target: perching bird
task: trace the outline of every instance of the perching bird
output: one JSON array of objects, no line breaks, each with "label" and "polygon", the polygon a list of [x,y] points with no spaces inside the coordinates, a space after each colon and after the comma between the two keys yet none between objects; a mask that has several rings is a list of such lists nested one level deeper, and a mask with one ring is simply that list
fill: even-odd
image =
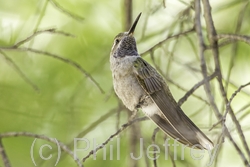
[{"label": "perching bird", "polygon": [[115,37],[113,46],[110,55],[110,65],[112,73],[114,89],[117,95],[122,101],[123,103],[129,110],[134,111],[140,108],[156,125],[168,135],[177,140],[181,143],[191,147],[195,145],[197,146],[201,146],[206,149],[213,149],[213,144],[207,136],[189,119],[175,101],[166,83],[160,74],[138,54],[135,38],[133,36],[134,31],[141,14],[140,13],[128,32],[120,33]]}]

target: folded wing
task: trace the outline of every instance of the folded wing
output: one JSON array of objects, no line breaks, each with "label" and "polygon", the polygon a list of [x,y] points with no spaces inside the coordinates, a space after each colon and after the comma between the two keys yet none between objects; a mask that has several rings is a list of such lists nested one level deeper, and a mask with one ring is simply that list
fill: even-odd
[{"label": "folded wing", "polygon": [[178,106],[164,80],[163,79],[154,68],[140,57],[138,57],[134,64],[134,71],[137,78],[140,84],[157,106],[161,114],[156,114],[149,116],[162,130],[173,138],[186,145],[188,144],[190,147],[194,145],[200,145],[207,149],[213,149],[213,144],[207,136],[188,118],[179,106]]}]

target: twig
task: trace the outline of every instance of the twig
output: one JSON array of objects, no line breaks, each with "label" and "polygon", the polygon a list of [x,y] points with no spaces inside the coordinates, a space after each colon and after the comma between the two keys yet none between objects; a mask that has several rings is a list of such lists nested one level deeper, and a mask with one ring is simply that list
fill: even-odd
[{"label": "twig", "polygon": [[48,2],[50,1],[47,0],[45,1],[39,1],[41,2],[39,3],[44,3],[43,7],[41,4],[39,5],[40,7],[36,10],[39,10],[39,14],[40,13],[38,18],[35,24],[34,23],[35,27],[34,25],[34,31],[32,32],[36,32],[38,28],[41,23],[42,20],[45,15],[45,12],[48,6]]},{"label": "twig", "polygon": [[[156,129],[155,127],[152,137],[152,144],[155,144],[156,142],[155,143],[156,135],[160,129],[158,126]],[[155,151],[157,150],[154,150],[153,157],[154,157],[153,160],[154,167],[157,167],[157,161],[156,156],[156,152]],[[153,148],[156,149],[156,147]]]},{"label": "twig", "polygon": [[164,8],[166,8],[166,4],[165,0],[163,0],[163,2],[162,3]]},{"label": "twig", "polygon": [[243,88],[250,85],[250,81],[249,83],[242,85],[234,92],[230,98],[228,103],[226,105],[226,111],[224,115],[224,119],[226,120],[227,113],[228,113],[230,109],[229,110],[230,106],[230,105],[235,96],[242,90],[240,89],[244,89]]},{"label": "twig", "polygon": [[[234,66],[235,59],[237,54],[238,47],[237,43],[233,43],[231,50],[230,64],[229,65],[228,69],[228,73],[226,77],[225,89],[227,92],[228,88],[229,82],[231,75],[232,70]],[[235,30],[236,35],[237,34],[239,33],[242,26],[244,15],[248,6],[249,2],[248,0],[245,5],[245,3],[243,3],[242,8],[239,13],[237,23]]]},{"label": "twig", "polygon": [[[180,106],[187,100],[190,95],[193,95],[194,91],[196,90],[205,83],[205,82],[204,78],[203,80],[194,85],[189,91],[187,91],[185,95],[180,99],[179,98],[178,105]],[[216,73],[213,73],[213,74],[207,77],[207,78],[209,81],[216,77]]]},{"label": "twig", "polygon": [[216,127],[217,125],[221,124],[225,121],[222,117],[222,119],[218,121],[218,122],[213,124],[211,128],[209,128],[209,132],[210,131]]},{"label": "twig", "polygon": [[123,131],[128,127],[133,124],[137,122],[148,120],[148,118],[146,117],[139,117],[141,118],[137,118],[122,125],[120,129],[113,134],[104,142],[98,147],[93,150],[90,151],[88,155],[83,158],[82,161],[85,162],[91,155],[96,153],[97,151],[101,149],[106,145],[110,142],[109,141],[115,137]]},{"label": "twig", "polygon": [[175,35],[170,36],[158,43],[146,51],[140,54],[142,56],[143,56],[149,53],[159,47],[168,40],[174,38],[176,38],[180,36],[185,35],[189,33],[194,32],[194,28],[188,30],[187,31],[181,32]]},{"label": "twig", "polygon": [[25,39],[18,42],[10,48],[17,48],[23,44],[29,41],[38,35],[42,34],[43,33],[49,33],[60,34],[66,36],[75,37],[74,35],[61,31],[56,31],[56,29],[52,28],[50,29],[42,30],[34,32],[34,33]]},{"label": "twig", "polygon": [[97,87],[100,91],[100,92],[104,94],[105,93],[104,91],[96,80],[85,70],[77,63],[72,60],[65,58],[55,54],[53,54],[49,52],[39,50],[30,48],[15,48],[10,47],[6,48],[3,49],[7,50],[13,50],[29,52],[40,54],[54,58],[62,61],[74,67],[78,70],[93,82]]},{"label": "twig", "polygon": [[[75,138],[81,138],[83,137],[97,126],[101,124],[100,123],[108,119],[109,118],[118,111],[122,110],[122,108],[116,108],[112,109],[105,114],[103,115],[98,119],[88,126],[88,128],[87,128],[78,134]],[[74,144],[74,140],[73,142],[70,144]]]},{"label": "twig", "polygon": [[235,40],[244,42],[248,44],[250,44],[250,36],[243,35],[233,34],[217,34],[215,37],[215,39],[220,39],[224,38],[232,40],[236,41]]},{"label": "twig", "polygon": [[[116,113],[116,130],[118,130],[120,126],[120,119],[121,111],[123,110],[117,110]],[[121,106],[120,102],[119,105],[120,106]]]},{"label": "twig", "polygon": [[[211,13],[211,8],[210,4],[208,0],[203,0],[204,13],[205,21],[207,26],[207,30],[209,41],[212,47],[212,51],[214,58],[215,67],[215,71],[217,74],[217,79],[219,83],[220,91],[221,93],[225,103],[227,104],[228,102],[228,98],[227,100],[226,94],[222,81],[222,77],[220,65],[219,53],[218,46],[218,42],[215,37],[217,36],[217,34],[214,25]],[[229,112],[232,119],[235,124],[240,137],[246,151],[250,160],[250,151],[244,136],[241,126],[236,117],[231,107],[229,107]],[[246,166],[250,166],[250,165],[245,157],[243,153],[238,147],[234,141],[234,145],[239,154],[240,154],[245,165]],[[228,133],[227,137],[231,136],[228,131]],[[218,117],[220,121],[221,118]],[[225,129],[227,129],[225,126],[224,124]],[[200,0],[196,0],[198,1]]]},{"label": "twig", "polygon": [[37,92],[39,92],[40,91],[37,85],[30,80],[22,71],[15,63],[12,59],[7,56],[3,51],[2,52],[0,48],[0,52],[1,54],[9,65],[18,73],[16,74],[19,74],[22,79],[29,85]]},{"label": "twig", "polygon": [[55,138],[51,138],[44,135],[41,135],[28,132],[8,132],[6,133],[2,133],[0,134],[0,138],[17,137],[22,136],[36,138],[42,139],[46,141],[48,141],[55,144],[60,146],[61,149],[67,153],[72,157],[79,167],[83,167],[82,163],[81,162],[78,158],[74,156],[74,154],[66,145],[59,141],[57,140],[56,142]]},{"label": "twig", "polygon": [[62,12],[70,17],[71,17],[76,20],[81,22],[85,19],[83,17],[73,14],[65,9],[61,6],[58,4],[60,3],[58,3],[54,0],[49,0],[52,4]]},{"label": "twig", "polygon": [[[137,147],[136,147],[138,143],[137,141],[139,141],[136,139],[140,138],[140,130],[138,126],[138,124],[132,124],[131,126],[130,124],[129,135],[129,146],[130,152],[136,155],[137,155],[138,151]],[[129,116],[128,120],[131,121],[135,119],[137,114],[138,110],[135,111],[131,113],[130,111],[128,112]],[[133,159],[132,161],[131,159],[129,166],[132,167],[137,167],[138,165],[138,161],[137,161]]]},{"label": "twig", "polygon": [[124,0],[124,19],[125,17],[124,22],[124,30],[127,31],[128,31],[131,25],[132,25],[133,7],[133,1],[131,0]]},{"label": "twig", "polygon": [[[236,115],[241,113],[241,112],[245,110],[249,107],[250,107],[250,103],[249,103],[245,105],[239,109],[236,113]],[[240,119],[239,118],[239,120],[240,120]]]},{"label": "twig", "polygon": [[0,154],[2,158],[4,166],[7,167],[11,167],[11,166],[10,162],[6,153],[2,142],[2,138],[0,136]]}]

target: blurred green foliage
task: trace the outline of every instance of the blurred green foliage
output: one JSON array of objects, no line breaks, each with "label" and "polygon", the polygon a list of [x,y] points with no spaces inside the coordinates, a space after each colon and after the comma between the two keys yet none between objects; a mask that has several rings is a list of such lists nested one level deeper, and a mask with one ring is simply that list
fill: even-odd
[{"label": "blurred green foliage", "polygon": [[[80,133],[93,144],[93,138],[99,145],[117,131],[117,113],[111,110],[117,108],[119,101],[112,90],[112,79],[109,67],[109,54],[115,35],[123,30],[124,24],[123,1],[107,0],[100,1],[86,0],[82,1],[76,0],[69,1],[65,0],[57,1],[60,6],[72,15],[63,12],[50,1],[44,0],[35,1],[29,0],[13,0],[5,1],[1,0],[0,5],[0,50],[19,67],[20,71],[13,68],[13,64],[0,53],[0,133],[25,131],[48,136],[67,144],[74,142],[74,138]],[[163,7],[162,1],[141,0],[134,2],[133,11],[134,17],[140,12],[144,12],[135,33],[138,44],[138,51],[142,53],[168,36],[193,28],[194,22],[194,12],[187,1],[166,1],[166,8]],[[196,34],[192,33],[167,42],[154,52],[154,61],[148,53],[143,57],[152,64],[156,62],[165,75],[186,90],[190,88],[202,79]],[[228,97],[240,86],[250,81],[250,46],[244,43],[237,43],[236,52],[232,55],[232,43],[220,48],[220,57],[224,79],[228,74],[230,62],[233,60],[234,65],[229,82]],[[211,1],[215,26],[219,33],[235,33],[235,28],[241,11],[245,10],[241,27],[238,34],[249,35],[249,11],[248,1]],[[209,132],[208,129],[217,121],[210,107],[200,100],[192,96],[182,106],[187,115],[191,115],[191,119],[216,143],[222,128],[218,127]],[[104,150],[98,151],[96,161],[91,157],[83,164],[87,166],[129,166],[133,160],[130,157],[130,130],[126,130],[119,135],[120,160],[116,160],[116,151],[114,151],[114,160],[110,160],[110,145],[117,151],[117,137],[106,146],[107,161],[102,159]],[[30,153],[32,143],[35,138],[21,137],[15,138],[3,138],[2,141],[8,157],[13,167],[22,166],[34,166]],[[27,51],[11,50],[4,49],[4,47],[10,47],[32,35],[35,31],[48,29],[52,28],[76,36],[72,37],[56,33],[41,33],[19,47],[31,48],[57,55],[75,62],[90,74],[106,93],[101,93],[100,89],[87,77],[74,66],[44,54],[39,54]],[[38,139],[34,148],[34,157],[38,166],[54,166],[57,158],[57,146]],[[250,90],[248,86],[244,91],[235,98],[232,104],[236,112],[241,111],[235,115],[239,118],[244,115],[240,121],[245,134],[249,138],[249,126],[247,116],[249,109],[239,110],[243,106],[249,104]],[[223,148],[217,159],[216,166],[239,166],[242,162],[233,147],[226,139]],[[185,160],[180,160],[181,153],[177,155],[176,166],[206,166],[209,157],[207,152],[202,160],[193,160],[190,156],[189,149],[185,150]],[[140,130],[139,136],[143,137],[146,149],[151,143],[151,138],[155,125],[149,121],[138,123]],[[159,132],[156,140],[162,151],[158,164],[158,166],[172,165],[171,159],[164,160],[163,133]],[[57,167],[78,166],[69,155],[63,153]],[[176,100],[180,99],[186,93],[174,84],[169,84],[170,88]],[[216,84],[213,84],[213,91],[216,101],[222,112],[224,112],[222,100]],[[51,159],[46,161],[39,158],[39,148],[46,143],[52,145],[52,149],[44,148],[43,152],[44,158],[53,155]],[[211,75],[213,69],[213,61],[211,51],[206,51],[206,59],[209,65],[208,69]],[[128,120],[128,112],[122,110],[119,119],[119,126]],[[229,127],[235,140],[240,143],[232,122],[228,122]],[[29,85],[19,73],[21,72],[34,84],[38,87],[37,91]],[[152,160],[145,160],[145,156],[136,162],[138,166],[144,166],[147,161],[152,165]],[[206,96],[202,87],[194,93],[206,100]],[[89,150],[76,154],[81,160],[92,148],[92,144]],[[72,14],[84,18],[81,22],[73,18]],[[100,122],[95,122],[108,112],[107,118],[103,118]],[[203,22],[204,36],[206,37],[205,25]],[[0,159],[0,167],[5,165]],[[134,146],[139,150],[140,144]],[[84,147],[84,141],[79,147]]]}]

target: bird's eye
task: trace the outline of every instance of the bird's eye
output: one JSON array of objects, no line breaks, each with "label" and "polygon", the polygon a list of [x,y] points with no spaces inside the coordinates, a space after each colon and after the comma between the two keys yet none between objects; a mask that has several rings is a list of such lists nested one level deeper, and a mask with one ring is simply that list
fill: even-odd
[{"label": "bird's eye", "polygon": [[115,42],[117,45],[120,41],[120,39],[116,39]]}]

